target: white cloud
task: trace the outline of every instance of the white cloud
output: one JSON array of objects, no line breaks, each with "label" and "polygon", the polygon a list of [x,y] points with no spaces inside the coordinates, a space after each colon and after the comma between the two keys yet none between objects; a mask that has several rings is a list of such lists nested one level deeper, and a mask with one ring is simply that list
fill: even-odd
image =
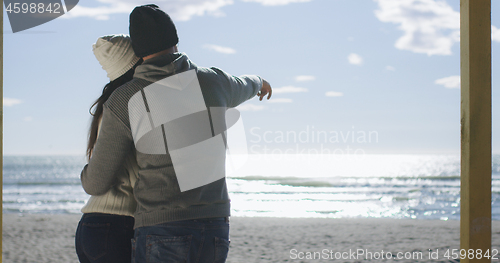
[{"label": "white cloud", "polygon": [[219,46],[217,45],[207,44],[203,46],[206,50],[207,49],[220,53],[225,54],[235,54],[236,52],[236,50],[232,48],[228,47]]},{"label": "white cloud", "polygon": [[257,111],[264,110],[266,107],[262,105],[248,104],[244,104],[237,107],[235,108],[238,109],[240,111]]},{"label": "white cloud", "polygon": [[[214,16],[224,16],[224,13],[220,9],[225,6],[234,4],[233,0],[158,0],[154,2],[164,11],[171,16],[174,21],[186,21],[195,16],[202,16],[206,14]],[[151,1],[141,0],[97,0],[103,5],[95,7],[84,7],[82,1],[63,17],[65,18],[88,17],[100,20],[105,20],[109,19],[109,16],[115,14],[129,14],[135,7],[140,5],[151,4]]]},{"label": "white cloud", "polygon": [[395,68],[391,66],[387,65],[389,66],[386,66],[386,70],[391,71],[395,71]]},{"label": "white cloud", "polygon": [[25,122],[29,122],[33,120],[34,119],[30,116],[28,116],[23,119]]},{"label": "white cloud", "polygon": [[255,2],[260,3],[265,6],[271,6],[286,5],[292,3],[298,3],[309,2],[313,0],[242,0],[245,2]]},{"label": "white cloud", "polygon": [[18,99],[13,98],[9,98],[5,97],[3,99],[3,106],[5,107],[9,107],[22,103],[22,101]]},{"label": "white cloud", "polygon": [[446,78],[437,79],[435,82],[435,84],[442,85],[447,88],[460,88],[460,76],[454,75],[456,76],[444,77]]},{"label": "white cloud", "polygon": [[316,77],[311,75],[300,75],[295,77],[295,81],[299,82],[306,81],[312,81],[316,79]]},{"label": "white cloud", "polygon": [[[196,16],[210,15],[216,17],[225,16],[224,12],[221,9],[226,6],[234,4],[234,0],[158,0],[154,3],[171,16],[174,21],[187,21]],[[72,9],[72,10],[62,17],[65,18],[87,17],[99,20],[108,20],[112,14],[129,14],[135,7],[140,5],[151,4],[151,1],[147,0],[96,0],[102,5],[94,7],[90,7],[84,6],[82,1]],[[244,0],[244,2],[256,2],[266,6],[271,6],[286,5],[292,3],[308,2],[313,0]]]},{"label": "white cloud", "polygon": [[300,87],[288,86],[284,86],[284,87],[273,89],[272,92],[273,94],[288,93],[309,92],[308,91],[308,89]]},{"label": "white cloud", "polygon": [[500,29],[492,25],[492,30],[491,28],[492,34],[492,41],[500,42]]},{"label": "white cloud", "polygon": [[325,95],[328,97],[339,97],[343,96],[343,93],[342,92],[328,91],[330,92],[326,92]]},{"label": "white cloud", "polygon": [[349,54],[348,59],[349,63],[355,65],[361,65],[363,62],[363,58],[359,55],[354,53],[350,53],[352,54]]},{"label": "white cloud", "polygon": [[123,13],[130,13],[136,5],[124,3],[120,4],[121,3],[115,3],[111,2],[111,6],[87,7],[80,5],[76,5],[72,10],[62,17],[63,18],[87,17],[93,18],[97,20],[109,20],[109,15]]},{"label": "white cloud", "polygon": [[396,41],[395,47],[402,50],[408,50],[417,53],[423,53],[429,55],[450,55],[453,44],[459,41],[460,31],[460,13],[456,11],[444,1],[426,0],[374,0],[379,4],[379,9],[375,11],[375,15],[380,21],[398,24],[398,28],[404,32],[403,36]]},{"label": "white cloud", "polygon": [[269,103],[289,103],[293,102],[293,100],[289,98],[274,98],[276,99],[271,98],[269,101]]}]

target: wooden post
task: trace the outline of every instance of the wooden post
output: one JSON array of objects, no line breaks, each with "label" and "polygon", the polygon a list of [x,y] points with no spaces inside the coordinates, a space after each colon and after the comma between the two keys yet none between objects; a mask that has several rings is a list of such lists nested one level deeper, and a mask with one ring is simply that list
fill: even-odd
[{"label": "wooden post", "polygon": [[[461,206],[460,229],[460,248],[467,251],[467,258],[459,262],[492,262],[487,258],[478,259],[476,252],[480,249],[483,256],[488,250],[491,257],[491,183],[492,177],[491,132],[492,128],[491,123],[491,0],[460,0],[460,14],[461,86]],[[473,250],[473,256],[468,253]]]},{"label": "wooden post", "polygon": [[[0,103],[0,135],[1,133],[0,140],[0,150],[1,148],[0,157],[0,182],[2,185],[0,188],[0,232],[3,233],[3,11],[4,7],[3,0],[0,0],[1,4],[0,11],[0,92],[2,96],[2,100]],[[3,244],[2,242],[3,238],[3,234],[0,238],[0,251],[2,251],[0,254],[0,262],[3,262],[2,254],[3,254]]]}]

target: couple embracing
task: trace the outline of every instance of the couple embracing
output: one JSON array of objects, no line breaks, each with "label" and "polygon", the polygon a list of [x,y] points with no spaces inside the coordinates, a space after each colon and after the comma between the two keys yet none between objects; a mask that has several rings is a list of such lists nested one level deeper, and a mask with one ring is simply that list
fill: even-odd
[{"label": "couple embracing", "polygon": [[82,209],[83,215],[76,232],[76,249],[80,262],[226,262],[229,246],[229,227],[230,205],[225,178],[225,169],[226,126],[224,111],[256,96],[270,98],[272,90],[268,82],[256,75],[232,76],[217,68],[198,67],[183,53],[179,53],[177,47],[178,39],[175,26],[170,17],[155,5],[137,6],[130,15],[129,35],[110,35],[99,38],[93,47],[94,54],[107,73],[110,80],[95,103],[87,150],[89,161],[81,173],[82,186],[91,197]]}]

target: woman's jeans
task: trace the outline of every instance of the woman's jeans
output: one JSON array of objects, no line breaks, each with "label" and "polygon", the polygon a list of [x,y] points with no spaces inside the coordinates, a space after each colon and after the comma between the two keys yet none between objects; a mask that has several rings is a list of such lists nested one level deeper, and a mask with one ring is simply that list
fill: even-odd
[{"label": "woman's jeans", "polygon": [[198,219],[172,222],[151,226],[136,228],[135,233],[135,237],[132,241],[132,262],[139,263],[179,262],[200,263],[225,263],[229,248],[229,223],[228,218],[209,218],[207,219]]},{"label": "woman's jeans", "polygon": [[77,255],[81,263],[111,263],[118,262],[122,263],[131,261],[131,247],[130,240],[133,238],[134,232],[133,228],[134,224],[134,218],[129,216],[125,216],[97,213],[85,213],[82,217],[78,225],[75,238]]}]

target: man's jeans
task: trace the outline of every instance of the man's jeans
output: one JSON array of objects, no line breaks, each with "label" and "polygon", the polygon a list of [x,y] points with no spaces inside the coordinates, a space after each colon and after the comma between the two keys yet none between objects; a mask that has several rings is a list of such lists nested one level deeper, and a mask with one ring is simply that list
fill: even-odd
[{"label": "man's jeans", "polygon": [[132,262],[139,263],[173,262],[206,263],[225,263],[229,248],[229,222],[227,218],[210,218],[208,219],[200,219],[180,221],[166,223],[153,226],[142,227],[135,229],[135,237],[132,241]]}]

